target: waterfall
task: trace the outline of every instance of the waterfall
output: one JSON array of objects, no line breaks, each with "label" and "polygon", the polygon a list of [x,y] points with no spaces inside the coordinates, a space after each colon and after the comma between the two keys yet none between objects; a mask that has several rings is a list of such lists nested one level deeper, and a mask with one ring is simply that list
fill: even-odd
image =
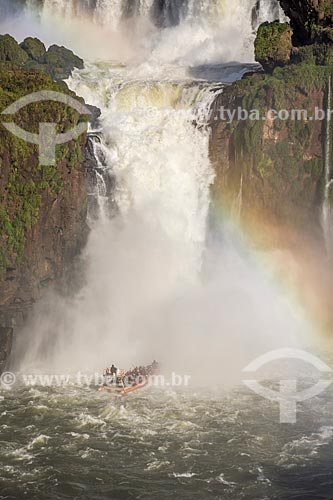
[{"label": "waterfall", "polygon": [[[259,23],[268,20],[272,20],[279,16],[278,0],[235,0],[231,3],[227,0],[20,0],[27,5],[25,11],[21,6],[22,16],[16,17],[11,26],[6,20],[6,27],[20,39],[33,35],[40,37],[47,44],[59,43],[67,45],[86,59],[95,60],[95,55],[104,60],[119,59],[120,52],[122,61],[137,59],[149,52],[162,61],[181,63],[186,66],[202,64],[234,61],[252,62],[254,58],[253,44],[255,33]],[[4,7],[0,7],[2,18],[4,9],[14,9],[8,0],[4,0]]]},{"label": "waterfall", "polygon": [[[125,16],[139,16],[149,18],[154,22],[161,26],[174,26],[189,19],[192,20],[200,18],[205,19],[217,20],[235,7],[238,11],[242,11],[256,9],[258,17],[261,21],[278,19],[282,15],[282,11],[277,0],[250,0],[234,1],[233,5],[226,0],[124,0],[43,0],[44,8],[50,9],[63,15],[82,15],[91,12],[96,20],[102,24],[113,25],[118,25]],[[27,0],[29,1],[36,2],[36,0]]]},{"label": "waterfall", "polygon": [[240,13],[254,9],[260,22],[268,20],[282,19],[284,16],[278,0],[236,0],[231,3],[226,0],[2,0],[0,11],[2,16],[24,8],[25,4],[29,9],[46,10],[64,17],[78,17],[88,15],[101,24],[118,25],[124,17],[133,16],[141,16],[149,19],[161,26],[173,26],[188,19],[192,20],[200,18],[214,21],[223,16],[227,15],[228,10],[233,10],[234,6]]},{"label": "waterfall", "polygon": [[[210,189],[215,177],[209,157],[210,130],[208,126],[211,107],[216,95],[222,91],[222,83],[241,77],[248,65],[233,61],[253,62],[253,38],[252,15],[256,0],[167,0],[163,1],[77,0],[29,0],[30,9],[38,3],[39,20],[36,26],[50,37],[59,37],[62,44],[69,40],[71,49],[81,42],[83,50],[90,49],[90,61],[86,60],[85,69],[74,73],[67,83],[71,89],[101,110],[101,137],[91,137],[90,144],[95,161],[92,177],[90,223],[92,230],[84,253],[85,271],[85,284],[79,294],[70,302],[57,298],[57,307],[38,314],[38,324],[29,327],[34,337],[23,363],[26,367],[41,359],[52,368],[79,369],[83,366],[96,369],[109,362],[108,356],[114,351],[120,363],[136,362],[139,356],[163,356],[168,338],[175,343],[183,330],[178,323],[178,302],[183,298],[202,293],[202,269],[207,243],[207,221],[210,208]],[[47,339],[56,332],[56,348],[44,353],[43,346],[50,344]],[[168,328],[169,309],[173,311],[175,328]],[[241,182],[237,211],[241,210],[243,186]],[[124,55],[124,46],[128,43],[134,51]],[[22,342],[29,342],[29,336],[22,335]],[[205,297],[208,312],[211,298]],[[57,25],[57,34],[52,29],[52,23]],[[268,4],[260,2],[259,11]],[[190,318],[193,310],[193,302],[188,312]],[[62,22],[53,23],[58,15]],[[258,302],[262,310],[262,297]]]},{"label": "waterfall", "polygon": [[[62,323],[53,326],[49,313],[45,319],[44,333],[56,327],[59,337],[56,353],[50,352],[43,357],[50,367],[79,368],[81,365],[98,368],[105,353],[116,352],[120,362],[127,364],[130,357],[134,360],[138,353],[137,339],[146,339],[145,346],[151,345],[158,355],[160,335],[166,328],[161,324],[157,327],[153,324],[171,303],[199,285],[206,238],[206,225],[210,202],[210,187],[214,179],[214,173],[209,160],[209,130],[207,126],[210,107],[215,95],[215,87],[203,82],[190,82],[131,80],[125,69],[102,65],[89,65],[85,70],[75,73],[68,83],[70,87],[102,110],[101,123],[103,131],[101,140],[93,143],[95,157],[102,146],[104,158],[97,161],[96,178],[95,188],[101,217],[91,221],[92,230],[85,254],[87,263],[86,285],[75,300],[71,302],[69,311],[62,315]],[[105,210],[106,193],[105,186],[108,172],[115,176],[113,195],[118,210],[110,216]],[[40,358],[39,346],[46,344],[35,339],[36,352],[30,348],[25,360],[25,367]],[[158,337],[153,334],[158,327]],[[73,350],[77,354],[73,360]]]},{"label": "waterfall", "polygon": [[114,182],[114,177],[112,171],[106,161],[107,149],[103,143],[99,133],[91,130],[88,135],[88,140],[86,148],[87,155],[90,160],[90,164],[94,166],[88,170],[88,191],[89,195],[88,212],[88,224],[92,229],[96,224],[98,220],[103,223],[116,212],[116,207],[113,200]]},{"label": "waterfall", "polygon": [[233,208],[234,215],[236,220],[240,222],[241,220],[242,211],[243,205],[243,174],[241,174],[239,191],[235,200],[234,199]]},{"label": "waterfall", "polygon": [[332,77],[330,74],[328,78],[327,103],[326,130],[325,152],[324,173],[324,196],[322,214],[322,222],[325,238],[327,250],[330,256],[332,255],[333,247],[333,228],[332,205],[333,186],[332,171],[332,119],[331,115],[332,103]]},{"label": "waterfall", "polygon": [[146,227],[157,228],[172,241],[172,246],[179,244],[183,250],[187,249],[184,260],[177,263],[183,269],[182,274],[185,281],[192,279],[200,268],[202,251],[205,240],[205,225],[209,204],[209,187],[213,179],[213,174],[208,157],[209,132],[207,128],[208,113],[215,94],[210,91],[210,86],[188,82],[123,81],[124,76],[122,70],[109,70],[89,68],[87,72],[76,73],[69,83],[73,90],[86,96],[103,110],[102,119],[104,141],[106,145],[106,161],[116,177],[115,199],[121,214],[125,218],[134,211],[142,217],[143,223]]},{"label": "waterfall", "polygon": [[258,0],[253,10],[253,26],[256,30],[260,24],[266,21],[273,22],[271,21],[279,20],[282,22],[288,21],[278,1],[276,0]]},{"label": "waterfall", "polygon": [[94,18],[98,23],[106,25],[112,28],[117,28],[122,18],[123,12],[123,7],[122,3],[117,0],[97,0],[96,8],[94,12]]}]

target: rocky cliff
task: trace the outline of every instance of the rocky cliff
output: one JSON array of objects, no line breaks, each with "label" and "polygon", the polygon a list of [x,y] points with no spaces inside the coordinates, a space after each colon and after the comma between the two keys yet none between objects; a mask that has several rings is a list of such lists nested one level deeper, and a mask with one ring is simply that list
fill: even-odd
[{"label": "rocky cliff", "polygon": [[331,0],[279,0],[281,5],[291,22],[291,26],[294,31],[294,41],[296,45],[301,45],[316,42],[316,41],[333,43],[333,4]]},{"label": "rocky cliff", "polygon": [[33,70],[46,73],[55,80],[60,80],[67,79],[71,74],[74,68],[83,69],[84,65],[83,60],[77,56],[70,50],[62,46],[54,45],[50,46],[47,51],[43,42],[36,38],[27,37],[20,45],[10,34],[0,35],[0,68],[6,69],[11,68],[20,68],[29,70]]},{"label": "rocky cliff", "polygon": [[[332,132],[330,125],[325,116],[315,114],[327,110],[329,88],[333,73],[333,45],[327,40],[332,24],[332,3],[323,1],[286,2],[280,1],[291,21],[291,28],[288,24],[266,23],[259,28],[256,43],[256,60],[261,62],[266,72],[255,73],[227,87],[215,102],[211,125],[212,130],[210,154],[216,173],[216,180],[213,190],[214,206],[236,218],[253,243],[260,247],[280,248],[292,253],[299,265],[299,286],[302,294],[311,295],[312,306],[315,301],[316,316],[330,329],[333,322],[332,313],[332,277],[328,263],[322,220],[327,156],[327,141]],[[236,113],[231,123],[221,119],[221,108]],[[248,118],[238,117],[239,110],[247,110]],[[312,275],[307,284],[303,281],[305,275]]]},{"label": "rocky cliff", "polygon": [[[11,328],[21,325],[32,304],[38,299],[49,284],[63,275],[64,271],[71,266],[85,243],[88,232],[86,222],[87,200],[87,180],[85,151],[86,133],[77,139],[56,147],[56,166],[40,166],[38,146],[19,139],[0,125],[0,370],[11,348]],[[46,52],[42,43],[32,39],[25,40],[21,47],[9,36],[0,38],[0,106],[1,111],[21,97],[40,90],[49,90],[67,94],[79,100],[63,82],[55,82],[49,75],[55,76],[69,70],[67,50],[55,49],[47,52],[53,56],[46,62]],[[14,118],[16,124],[27,131],[38,134],[40,123],[52,122],[57,124],[57,133],[64,133],[88,118],[62,103],[52,102],[29,104],[17,112]],[[42,71],[37,67],[30,69],[26,64],[37,58],[48,68]],[[3,117],[1,121],[13,121],[13,116]]]},{"label": "rocky cliff", "polygon": [[[326,107],[327,85],[330,67],[294,66],[286,68],[276,68],[272,75],[256,74],[248,77],[228,87],[215,102],[215,111],[212,122],[211,156],[217,176],[214,188],[215,201],[226,209],[232,210],[237,196],[242,198],[241,215],[248,232],[253,234],[254,225],[261,224],[263,230],[266,222],[270,229],[274,226],[286,229],[289,234],[296,233],[311,234],[323,243],[323,237],[320,221],[323,192],[326,120],[313,120],[316,108],[322,110]],[[247,111],[249,120],[236,119],[231,123],[220,119],[221,108],[234,113]],[[283,110],[281,118],[269,113],[270,110]],[[289,113],[291,119],[285,119]],[[295,117],[291,115],[295,109]]]}]

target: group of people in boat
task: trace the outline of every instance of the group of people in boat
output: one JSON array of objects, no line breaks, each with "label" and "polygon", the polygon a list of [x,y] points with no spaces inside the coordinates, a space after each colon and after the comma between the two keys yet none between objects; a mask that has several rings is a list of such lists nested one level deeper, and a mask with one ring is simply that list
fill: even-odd
[{"label": "group of people in boat", "polygon": [[150,365],[146,366],[137,366],[130,370],[125,373],[125,376],[133,378],[144,377],[148,377],[154,375],[158,371],[159,365],[158,363],[155,359]]},{"label": "group of people in boat", "polygon": [[137,366],[127,371],[123,370],[120,370],[113,364],[105,369],[104,374],[104,386],[109,386],[122,387],[130,385],[134,386],[139,384],[146,380],[151,376],[157,373],[159,369],[159,364],[155,359],[150,365],[144,366]]}]

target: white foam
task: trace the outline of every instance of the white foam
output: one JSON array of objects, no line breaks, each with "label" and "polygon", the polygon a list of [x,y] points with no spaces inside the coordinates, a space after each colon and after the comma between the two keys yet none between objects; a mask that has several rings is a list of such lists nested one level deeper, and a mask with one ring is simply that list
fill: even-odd
[{"label": "white foam", "polygon": [[28,444],[27,449],[30,450],[34,449],[35,448],[42,447],[46,445],[50,438],[51,437],[43,434],[41,434],[35,438]]},{"label": "white foam", "polygon": [[197,474],[188,472],[186,473],[174,473],[176,472],[172,473],[172,476],[176,478],[191,478],[195,476],[197,476]]}]

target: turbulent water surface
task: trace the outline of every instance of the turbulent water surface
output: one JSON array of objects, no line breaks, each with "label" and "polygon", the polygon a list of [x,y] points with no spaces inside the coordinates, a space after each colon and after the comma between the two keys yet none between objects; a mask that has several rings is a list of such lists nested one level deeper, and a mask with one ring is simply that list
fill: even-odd
[{"label": "turbulent water surface", "polygon": [[0,499],[60,499],[67,498],[127,500],[132,499],[250,499],[314,500],[331,498],[333,479],[333,430],[331,418],[333,408],[331,394],[300,407],[298,423],[294,426],[278,424],[277,406],[251,396],[247,391],[235,391],[229,395],[220,390],[206,392],[151,388],[139,395],[133,395],[127,399],[96,393],[94,389],[81,389],[74,386],[65,389],[30,388],[2,394],[0,419],[1,443],[0,457],[1,477]]}]

